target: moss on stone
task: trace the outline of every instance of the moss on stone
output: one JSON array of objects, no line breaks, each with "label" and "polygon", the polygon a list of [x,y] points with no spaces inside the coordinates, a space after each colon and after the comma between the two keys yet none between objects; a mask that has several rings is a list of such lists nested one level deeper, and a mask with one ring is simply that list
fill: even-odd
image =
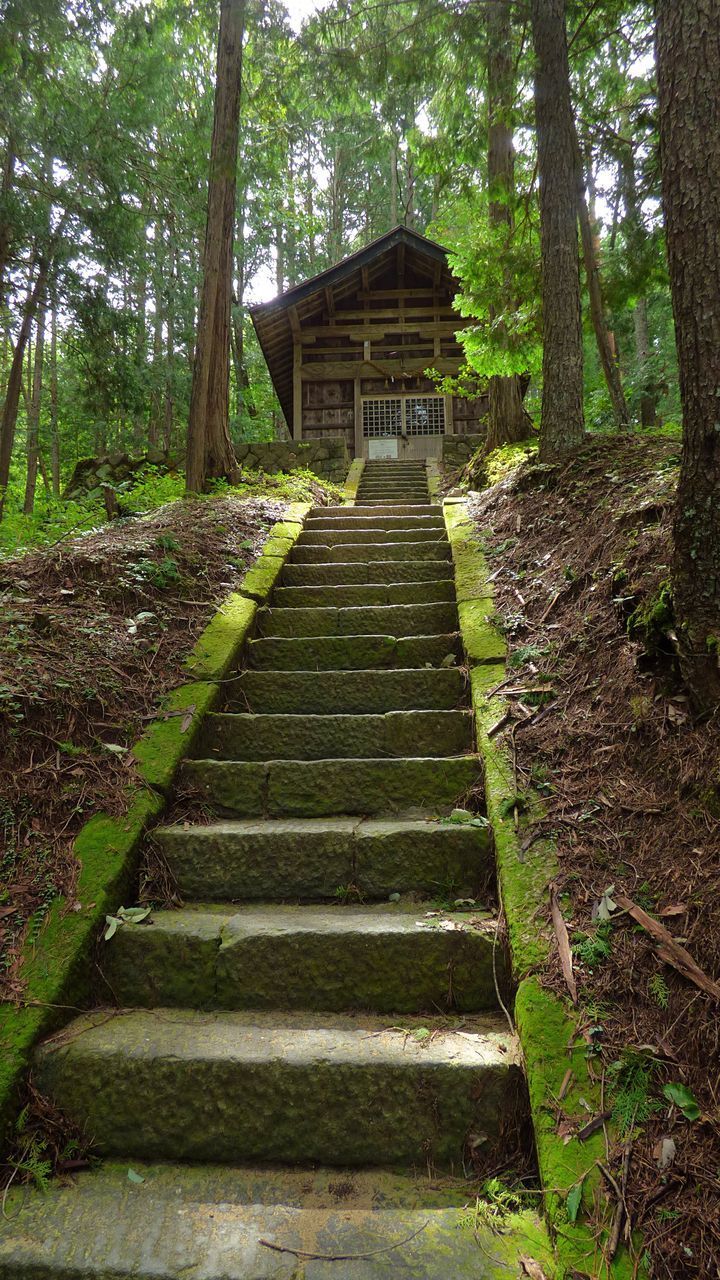
[{"label": "moss on stone", "polygon": [[282,556],[263,554],[245,575],[239,589],[241,594],[261,603],[268,599],[282,571],[286,559]]},{"label": "moss on stone", "polygon": [[344,489],[345,501],[347,505],[355,505],[358,490],[362,477],[365,464],[363,459],[356,458],[351,465],[345,482]]},{"label": "moss on stone", "polygon": [[301,526],[311,509],[311,504],[295,502],[287,505],[285,512],[284,518],[287,522]]},{"label": "moss on stone", "polygon": [[257,609],[256,602],[234,592],[222,605],[200,637],[184,667],[195,679],[211,681],[222,679],[235,663],[254,622]]},{"label": "moss on stone", "polygon": [[38,938],[26,950],[20,975],[27,988],[22,1005],[4,1004],[0,1009],[0,1144],[4,1138],[18,1098],[21,1081],[27,1069],[34,1044],[64,1021],[63,1006],[77,1005],[87,997],[90,954],[105,914],[116,910],[135,877],[140,840],[148,824],[161,815],[165,801],[156,793],[145,788],[134,793],[127,814],[121,818],[98,813],[85,824],[74,843],[80,870],[73,907],[63,898],[56,899]]},{"label": "moss on stone", "polygon": [[218,683],[194,682],[176,688],[164,699],[157,717],[133,748],[132,754],[137,763],[137,771],[145,783],[164,792],[169,790],[179,764],[192,750],[204,717],[216,704],[220,690]]},{"label": "moss on stone", "polygon": [[470,664],[495,663],[503,659],[506,653],[506,647],[504,639],[491,620],[493,609],[492,598],[466,600],[458,604],[458,611],[463,647]]}]

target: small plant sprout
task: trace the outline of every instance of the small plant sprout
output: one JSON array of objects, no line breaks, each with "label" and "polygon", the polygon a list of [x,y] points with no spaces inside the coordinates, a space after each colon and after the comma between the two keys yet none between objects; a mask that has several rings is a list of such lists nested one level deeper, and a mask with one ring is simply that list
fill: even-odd
[{"label": "small plant sprout", "polygon": [[105,941],[109,941],[114,935],[119,927],[126,924],[138,924],[148,919],[152,909],[148,907],[136,907],[126,908],[121,906],[115,915],[106,915],[106,928],[103,936]]}]

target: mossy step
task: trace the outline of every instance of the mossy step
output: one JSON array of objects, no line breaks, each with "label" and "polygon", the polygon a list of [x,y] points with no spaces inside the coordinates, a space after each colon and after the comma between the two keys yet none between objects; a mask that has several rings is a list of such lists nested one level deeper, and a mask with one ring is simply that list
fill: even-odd
[{"label": "mossy step", "polygon": [[205,716],[195,754],[202,758],[237,761],[344,759],[387,757],[433,757],[456,756],[473,748],[473,719],[471,711],[449,710],[412,710],[372,714],[282,714],[216,713]]},{"label": "mossy step", "polygon": [[215,807],[245,816],[283,817],[288,816],[308,817],[347,814],[448,814],[480,780],[480,767],[475,755],[434,758],[275,760],[260,762],[231,762],[207,759],[186,761],[182,768],[182,779]]},{"label": "mossy step", "polygon": [[444,519],[435,508],[435,513],[418,515],[408,514],[369,515],[353,509],[344,508],[341,514],[328,514],[325,508],[311,514],[305,522],[305,530],[314,530],[321,527],[335,530],[350,529],[383,529],[387,530],[436,529],[445,533]]},{"label": "mossy step", "polygon": [[437,895],[449,891],[455,895],[476,897],[487,881],[492,862],[488,828],[464,823],[446,823],[432,820],[364,819],[339,817],[216,822],[205,826],[180,825],[156,829],[152,835],[159,844],[184,898],[231,900],[334,899],[339,886],[345,886],[367,898],[385,898],[392,893],[414,892]]},{"label": "mossy step", "polygon": [[[520,1273],[519,1256],[533,1259],[548,1278],[552,1276],[552,1254],[543,1228],[531,1213],[504,1216],[502,1234],[480,1216],[468,1224],[468,1184],[460,1179],[439,1179],[381,1170],[163,1164],[133,1163],[134,1181],[130,1180],[126,1160],[75,1174],[71,1182],[56,1180],[46,1193],[11,1187],[0,1229],[0,1280],[184,1280],[300,1280],[397,1280],[401,1276],[411,1280],[505,1280]],[[294,1253],[280,1253],[261,1244],[261,1240],[314,1255],[371,1255],[345,1264],[310,1259],[299,1265]]]},{"label": "mossy step", "polygon": [[444,579],[453,582],[453,564],[449,561],[375,561],[365,564],[361,562],[302,565],[286,564],[282,572],[281,584],[289,586],[312,585],[345,585],[363,583],[416,583]]},{"label": "mossy step", "polygon": [[313,516],[321,516],[325,518],[345,517],[350,518],[381,518],[385,516],[396,518],[407,516],[427,516],[438,519],[444,523],[441,511],[438,506],[428,502],[424,504],[412,504],[406,507],[395,503],[388,504],[386,508],[376,506],[364,506],[359,502],[352,506],[335,506],[313,509]]},{"label": "mossy step", "polygon": [[425,501],[429,500],[429,491],[426,485],[390,485],[369,483],[360,487],[357,496],[360,501],[364,501],[371,497],[386,498],[390,500],[395,499],[399,502],[406,501],[415,497]]},{"label": "mossy step", "polygon": [[246,647],[248,666],[256,669],[297,670],[313,671],[427,667],[439,667],[453,655],[459,663],[461,652],[458,632],[438,635],[406,637],[397,638],[389,635],[304,637],[298,638],[275,637],[250,641]]},{"label": "mossy step", "polygon": [[291,563],[299,564],[330,563],[338,562],[403,561],[407,559],[419,561],[448,561],[451,555],[449,542],[433,540],[429,542],[367,542],[332,545],[317,545],[293,546],[289,558]]},{"label": "mossy step", "polygon": [[302,608],[267,608],[257,611],[256,624],[258,637],[304,637],[382,635],[405,636],[449,633],[458,627],[458,612],[455,602],[443,602],[434,604],[423,604]]},{"label": "mossy step", "polygon": [[95,1137],[97,1153],[134,1158],[239,1161],[252,1159],[352,1164],[417,1162],[459,1167],[469,1134],[497,1135],[510,1103],[510,1092],[516,1082],[516,1046],[503,1021],[493,1016],[463,1019],[461,1032],[446,1030],[447,1023],[425,1018],[423,1038],[418,1040],[395,1019],[361,1016],[189,1011],[175,1009],[144,1011],[100,1010],[77,1019],[35,1053],[34,1085],[76,1124]]},{"label": "mossy step", "polygon": [[450,710],[459,706],[466,696],[466,683],[463,671],[454,668],[374,671],[371,680],[365,672],[349,671],[307,672],[244,671],[227,689],[229,710],[263,713],[351,714],[419,710]]},{"label": "mossy step", "polygon": [[[428,495],[418,498],[412,497],[409,499],[398,498],[395,509],[399,511],[412,511],[416,505],[420,509],[428,504]],[[362,498],[363,505],[367,508],[371,508],[375,506],[385,511],[389,510],[392,503],[392,498],[384,497],[373,497],[371,496]]]},{"label": "mossy step", "polygon": [[448,578],[417,583],[357,584],[338,586],[301,586],[276,588],[272,598],[273,606],[283,608],[308,607],[348,607],[451,602],[455,600],[455,589],[452,580]]},{"label": "mossy step", "polygon": [[[427,902],[363,907],[259,905],[232,911],[195,906],[176,911],[156,911],[148,924],[118,930],[102,955],[102,976],[120,1006],[234,1010],[247,1009],[364,1010],[379,1013],[456,1010],[471,1013],[498,1007],[492,961],[496,923],[478,915],[438,913]],[[496,976],[502,990],[506,985],[501,948],[495,954]]]},{"label": "mossy step", "polygon": [[297,546],[308,546],[315,545],[336,546],[344,544],[366,543],[406,543],[447,541],[447,536],[444,530],[437,527],[413,526],[409,528],[366,527],[336,529],[331,526],[321,526],[304,530],[297,541]]}]

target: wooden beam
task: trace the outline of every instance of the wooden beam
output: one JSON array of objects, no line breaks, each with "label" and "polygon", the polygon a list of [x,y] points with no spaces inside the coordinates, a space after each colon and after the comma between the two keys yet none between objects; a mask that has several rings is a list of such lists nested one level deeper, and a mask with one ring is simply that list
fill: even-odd
[{"label": "wooden beam", "polygon": [[354,432],[355,458],[362,457],[363,447],[362,416],[361,383],[359,376],[354,379]]},{"label": "wooden beam", "polygon": [[440,373],[452,375],[458,373],[462,362],[462,358],[443,357],[437,361],[430,357],[418,360],[417,356],[410,367],[402,361],[389,359],[377,359],[371,362],[359,361],[341,361],[310,363],[303,363],[300,367],[300,375],[303,382],[320,382],[353,379],[357,376],[365,378],[397,377],[401,375],[408,377],[422,376],[426,368],[433,367]]},{"label": "wooden beam", "polygon": [[326,287],[324,293],[326,305],[331,324],[334,323],[335,311],[335,301],[333,293],[330,288]]},{"label": "wooden beam", "polygon": [[369,301],[385,299],[396,299],[402,296],[410,298],[432,297],[434,287],[431,283],[426,287],[418,287],[403,289],[363,290],[357,294],[358,300],[363,301]]},{"label": "wooden beam", "polygon": [[[391,335],[408,333],[431,338],[437,333],[447,336],[453,335],[458,330],[464,327],[459,317],[456,321],[445,321],[437,323],[390,321],[383,324],[369,324],[364,326],[336,324],[331,331],[333,336],[347,337],[358,342],[363,342],[368,339],[379,338]],[[329,331],[327,327],[313,327],[301,330],[301,339],[303,343],[310,342],[328,335]]]},{"label": "wooden beam", "polygon": [[288,308],[288,315],[292,333],[294,338],[298,338],[300,334],[300,323],[296,306],[294,305]]},{"label": "wooden beam", "polygon": [[295,339],[293,346],[293,416],[292,431],[293,439],[298,441],[302,440],[302,378],[301,374],[302,356],[302,349],[300,343]]}]

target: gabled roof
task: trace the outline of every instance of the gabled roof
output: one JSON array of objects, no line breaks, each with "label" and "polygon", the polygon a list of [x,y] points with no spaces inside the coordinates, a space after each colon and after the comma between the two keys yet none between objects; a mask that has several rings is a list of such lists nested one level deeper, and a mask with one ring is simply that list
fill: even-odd
[{"label": "gabled roof", "polygon": [[279,399],[288,424],[292,428],[293,397],[292,390],[293,350],[293,325],[301,325],[326,307],[326,291],[330,290],[336,298],[351,294],[362,287],[362,271],[367,268],[371,280],[386,272],[400,245],[405,247],[408,270],[414,268],[422,274],[437,274],[438,266],[449,284],[452,278],[447,262],[447,252],[442,246],[410,228],[399,225],[338,263],[304,282],[289,289],[271,301],[250,306],[249,311]]}]

